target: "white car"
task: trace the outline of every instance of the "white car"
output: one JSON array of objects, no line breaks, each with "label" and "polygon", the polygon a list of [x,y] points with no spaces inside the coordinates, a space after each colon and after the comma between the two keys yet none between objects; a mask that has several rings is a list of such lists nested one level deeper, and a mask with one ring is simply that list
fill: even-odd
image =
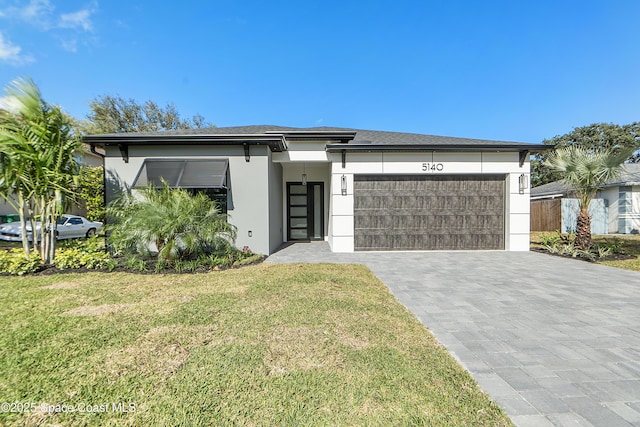
[{"label": "white car", "polygon": [[[83,217],[72,215],[64,215],[58,219],[56,229],[57,240],[65,239],[90,237],[98,233],[103,228],[103,223],[90,221]],[[0,224],[0,240],[19,242],[21,240],[20,221],[10,223]],[[32,228],[30,224],[27,224],[27,231],[29,236],[29,240],[32,240]],[[41,222],[36,222],[36,230],[39,237],[41,234]]]}]

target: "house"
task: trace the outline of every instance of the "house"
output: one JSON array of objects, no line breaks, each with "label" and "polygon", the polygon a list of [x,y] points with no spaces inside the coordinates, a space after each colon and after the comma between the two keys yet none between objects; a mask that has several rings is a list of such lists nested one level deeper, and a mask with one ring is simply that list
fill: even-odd
[{"label": "house", "polygon": [[218,202],[238,231],[237,247],[249,246],[255,252],[271,254],[285,242],[326,240],[334,252],[397,250],[493,250],[526,251],[529,247],[529,153],[546,148],[535,144],[341,128],[296,128],[273,126],[244,126],[160,132],[85,136],[84,142],[105,151],[106,201],[114,200],[123,191],[149,185],[160,186],[162,178],[172,186],[205,192]]},{"label": "house", "polygon": [[[599,234],[619,233],[626,234],[637,234],[640,230],[640,164],[635,163],[623,164],[623,173],[617,178],[603,185],[596,195],[589,208],[592,219],[592,233]],[[546,225],[547,221],[540,218],[546,217],[548,212],[552,208],[542,207],[545,205],[549,207],[556,205],[555,214],[550,214],[548,219],[550,224],[562,225],[555,228],[565,232],[572,230],[575,226],[579,205],[578,200],[572,197],[571,190],[561,181],[556,181],[531,189],[531,215],[533,231],[550,231],[554,229],[552,225]]]}]

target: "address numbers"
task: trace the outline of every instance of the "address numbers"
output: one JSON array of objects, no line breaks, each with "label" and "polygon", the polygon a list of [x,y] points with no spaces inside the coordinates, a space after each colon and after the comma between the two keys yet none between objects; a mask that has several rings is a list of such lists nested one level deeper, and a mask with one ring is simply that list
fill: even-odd
[{"label": "address numbers", "polygon": [[444,167],[443,163],[425,163],[427,162],[423,163],[421,168],[423,172],[439,172],[443,171]]}]

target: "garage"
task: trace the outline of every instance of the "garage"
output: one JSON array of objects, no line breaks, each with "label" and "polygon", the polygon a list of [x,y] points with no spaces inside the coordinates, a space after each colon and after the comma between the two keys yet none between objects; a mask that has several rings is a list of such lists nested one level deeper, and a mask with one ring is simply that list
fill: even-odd
[{"label": "garage", "polygon": [[484,175],[354,175],[354,249],[361,251],[400,250],[501,250],[505,248],[505,175]]}]

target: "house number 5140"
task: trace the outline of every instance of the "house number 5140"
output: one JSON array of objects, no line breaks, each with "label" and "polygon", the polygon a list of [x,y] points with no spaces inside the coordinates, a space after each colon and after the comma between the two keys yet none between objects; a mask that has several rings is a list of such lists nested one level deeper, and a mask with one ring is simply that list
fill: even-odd
[{"label": "house number 5140", "polygon": [[422,163],[422,171],[429,172],[436,172],[443,171],[444,165],[443,167],[443,163]]}]

